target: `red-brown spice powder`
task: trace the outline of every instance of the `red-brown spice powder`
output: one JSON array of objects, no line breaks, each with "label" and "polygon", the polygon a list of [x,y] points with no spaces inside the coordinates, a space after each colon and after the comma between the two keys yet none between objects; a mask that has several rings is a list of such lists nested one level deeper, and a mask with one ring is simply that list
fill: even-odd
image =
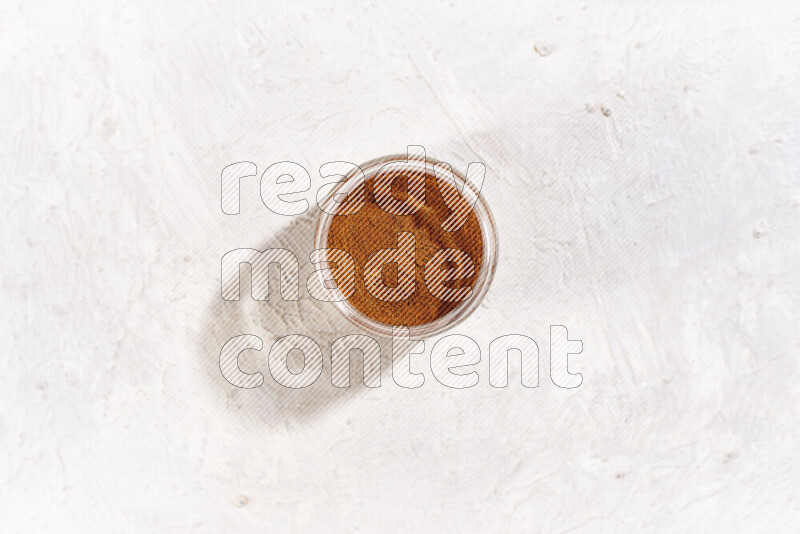
[{"label": "red-brown spice powder", "polygon": [[[452,212],[444,200],[440,188],[454,188],[450,184],[436,179],[430,172],[425,178],[425,203],[412,215],[394,215],[381,208],[376,201],[373,190],[374,178],[365,182],[364,206],[355,213],[334,215],[328,233],[328,247],[344,250],[352,256],[356,267],[355,293],[347,300],[354,308],[375,321],[389,325],[415,326],[429,323],[444,316],[463,303],[440,300],[428,291],[424,278],[424,269],[428,260],[439,250],[447,248],[461,249],[473,260],[474,272],[470,277],[446,282],[444,286],[452,288],[473,287],[481,270],[484,252],[480,224],[472,211],[462,226],[454,232],[443,231],[441,224]],[[377,299],[368,292],[363,279],[364,267],[370,256],[379,250],[397,247],[399,232],[410,232],[414,234],[416,249],[415,292],[405,300],[390,302]],[[407,199],[408,177],[401,172],[394,176],[392,183],[392,195],[399,200]],[[390,287],[397,286],[397,264],[388,264],[383,270],[383,282]]]}]

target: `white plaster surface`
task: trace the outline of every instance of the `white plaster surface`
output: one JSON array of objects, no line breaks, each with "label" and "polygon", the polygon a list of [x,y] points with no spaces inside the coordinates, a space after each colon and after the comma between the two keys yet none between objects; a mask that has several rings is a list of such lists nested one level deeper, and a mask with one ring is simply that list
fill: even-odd
[{"label": "white plaster surface", "polygon": [[[529,3],[441,2],[298,4],[191,2],[4,2],[0,8],[0,133],[2,269],[0,427],[0,532],[796,532],[800,523],[798,335],[800,160],[800,4],[793,2],[588,2],[568,0]],[[482,160],[488,171],[484,193],[498,221],[501,255],[494,284],[479,311],[453,331],[472,336],[483,350],[477,387],[451,390],[434,380],[425,354],[411,358],[427,380],[417,391],[399,388],[385,368],[380,389],[332,390],[328,364],[318,384],[301,392],[280,391],[266,370],[266,350],[242,357],[242,368],[265,371],[267,382],[258,390],[237,390],[221,377],[217,359],[224,340],[243,332],[260,336],[268,348],[277,335],[303,332],[324,343],[346,331],[332,309],[302,298],[297,304],[221,303],[219,283],[221,255],[236,247],[294,246],[305,265],[311,216],[294,220],[269,213],[260,201],[257,177],[243,180],[240,216],[221,214],[219,172],[228,164],[249,159],[262,171],[273,162],[291,160],[306,166],[318,188],[320,164],[332,160],[362,161],[403,150],[414,143],[458,167]],[[488,342],[508,332],[530,335],[542,348],[540,387],[524,389],[514,366],[508,389],[494,389],[488,382]],[[569,363],[584,379],[579,389],[562,390],[549,381],[549,325],[564,324],[585,349]]]}]

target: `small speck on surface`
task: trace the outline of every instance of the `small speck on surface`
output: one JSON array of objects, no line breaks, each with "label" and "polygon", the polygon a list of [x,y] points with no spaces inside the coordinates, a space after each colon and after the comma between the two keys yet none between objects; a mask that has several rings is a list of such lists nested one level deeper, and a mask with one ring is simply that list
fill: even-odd
[{"label": "small speck on surface", "polygon": [[247,497],[243,495],[238,495],[240,496],[237,496],[234,502],[235,506],[240,508],[245,506],[249,503],[247,502],[249,501]]},{"label": "small speck on surface", "polygon": [[753,237],[757,239],[762,237],[766,235],[769,231],[769,224],[765,221],[759,221],[755,226],[752,233]]},{"label": "small speck on surface", "polygon": [[534,49],[536,53],[540,56],[544,57],[550,55],[552,51],[551,47],[544,43],[540,42],[536,42],[534,45]]},{"label": "small speck on surface", "polygon": [[612,112],[610,107],[606,106],[602,106],[601,109],[602,114],[607,117],[611,115]]}]

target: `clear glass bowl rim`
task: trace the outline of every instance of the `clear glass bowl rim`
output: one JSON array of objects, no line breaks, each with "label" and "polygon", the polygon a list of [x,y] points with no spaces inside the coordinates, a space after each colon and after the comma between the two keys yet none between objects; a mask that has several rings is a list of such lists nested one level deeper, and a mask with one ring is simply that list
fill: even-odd
[{"label": "clear glass bowl rim", "polygon": [[[430,337],[448,330],[464,320],[475,311],[487,293],[495,274],[499,250],[495,220],[482,194],[464,175],[451,166],[453,174],[476,194],[476,201],[473,209],[479,222],[483,244],[483,259],[478,278],[473,286],[472,296],[445,315],[431,322],[408,327],[410,336],[418,338]],[[433,165],[441,162],[428,156],[424,159],[411,159],[405,154],[396,154],[376,158],[358,166],[364,173],[365,181],[377,175],[384,166],[391,163],[410,170],[420,170],[423,165],[426,172],[433,173]],[[394,326],[405,325],[390,325],[376,321],[363,313],[350,304],[348,300],[331,302],[349,321],[369,333],[383,337],[391,337]],[[315,231],[315,250],[327,249],[327,237],[334,215],[320,209]],[[350,179],[358,172],[354,170],[327,194],[321,205],[331,204],[331,200],[334,196],[352,191],[358,182]],[[320,283],[324,282],[323,271],[317,270]]]}]

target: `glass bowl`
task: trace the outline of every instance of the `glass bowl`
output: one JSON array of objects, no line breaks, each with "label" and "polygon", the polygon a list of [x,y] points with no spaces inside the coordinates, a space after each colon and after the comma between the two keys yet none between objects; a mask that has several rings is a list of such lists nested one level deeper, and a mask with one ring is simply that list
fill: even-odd
[{"label": "glass bowl", "polygon": [[[480,227],[483,244],[483,255],[481,267],[478,277],[472,287],[472,295],[446,314],[428,323],[408,327],[411,337],[423,338],[436,335],[451,328],[464,320],[474,312],[484,297],[494,277],[498,255],[498,241],[495,221],[485,200],[475,186],[468,181],[462,173],[452,168],[453,174],[458,182],[470,188],[477,197],[473,209]],[[374,177],[390,162],[394,171],[406,171],[412,173],[424,172],[428,175],[434,172],[432,166],[440,162],[431,158],[419,159],[412,159],[407,155],[397,154],[374,159],[360,166],[360,170],[364,172],[364,183]],[[330,302],[351,322],[369,333],[384,337],[391,337],[394,325],[379,322],[366,315],[344,299]],[[319,205],[327,207],[330,212],[335,203],[332,198],[352,192],[362,181],[355,178],[359,171],[355,169],[340,182],[334,185]],[[331,224],[335,215],[321,209],[316,225],[314,249],[321,250],[328,248],[328,235]],[[324,270],[317,270],[319,281],[325,288]]]}]

